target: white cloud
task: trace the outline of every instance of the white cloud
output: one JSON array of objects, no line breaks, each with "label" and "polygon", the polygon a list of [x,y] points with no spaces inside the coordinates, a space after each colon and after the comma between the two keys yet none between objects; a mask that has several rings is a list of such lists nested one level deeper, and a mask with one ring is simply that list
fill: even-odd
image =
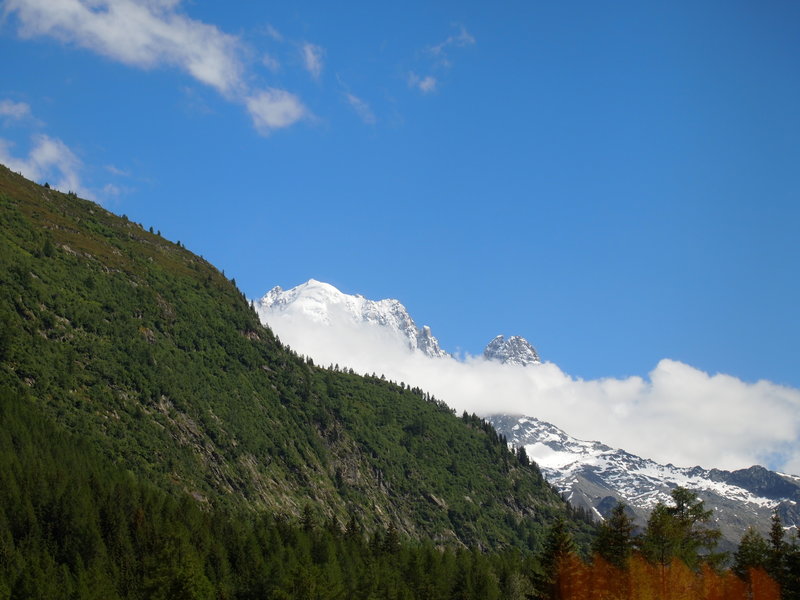
[{"label": "white cloud", "polygon": [[30,152],[26,158],[18,158],[11,153],[12,143],[6,140],[0,139],[0,161],[12,170],[19,172],[29,179],[42,183],[46,181],[61,191],[73,191],[85,198],[94,199],[94,194],[81,184],[79,173],[82,167],[81,161],[65,143],[58,139],[42,134],[33,136]]},{"label": "white cloud", "polygon": [[358,372],[384,374],[390,379],[423,388],[456,409],[485,415],[501,412],[535,416],[555,424],[578,438],[600,441],[664,463],[733,469],[759,464],[800,474],[800,391],[765,381],[750,384],[728,375],[710,375],[678,361],[662,359],[646,377],[612,378],[584,380],[568,375],[552,362],[530,367],[504,365],[471,356],[462,361],[450,358],[431,359],[410,351],[378,329],[362,324],[322,326],[293,313],[274,313],[267,317],[276,334],[298,352],[309,355],[319,364],[344,364]]},{"label": "white cloud", "polygon": [[297,96],[280,89],[269,88],[258,92],[246,99],[246,106],[258,130],[265,134],[270,133],[274,129],[286,127],[308,116],[308,112]]},{"label": "white cloud", "polygon": [[351,93],[345,91],[345,96],[348,102],[364,123],[370,125],[375,124],[377,120],[368,103]]},{"label": "white cloud", "polygon": [[31,116],[31,111],[28,104],[20,102],[16,102],[6,99],[1,101],[0,102],[0,116],[13,120],[20,120]]},{"label": "white cloud", "polygon": [[167,64],[179,67],[199,81],[227,94],[235,91],[241,84],[242,66],[237,55],[240,44],[236,37],[224,33],[214,26],[197,21],[175,12],[178,2],[166,1],[134,2],[130,0],[6,0],[5,13],[15,12],[20,20],[20,34],[25,37],[48,36],[83,47],[126,64],[146,68]]},{"label": "white cloud", "polygon": [[[143,68],[170,66],[179,68],[199,82],[215,89],[229,100],[246,105],[260,131],[266,132],[296,122],[297,107],[302,106],[293,94],[272,88],[267,92],[253,91],[248,87],[241,57],[246,52],[242,42],[235,36],[223,32],[215,26],[187,17],[177,11],[181,0],[6,0],[3,11],[6,16],[13,13],[18,18],[20,35],[24,37],[47,36],[82,47],[127,65]],[[280,36],[273,28],[267,27],[267,34]],[[322,67],[318,59],[313,73],[318,73]],[[277,105],[283,106],[281,116],[276,116]],[[286,98],[295,98],[293,109]]]},{"label": "white cloud", "polygon": [[408,77],[408,83],[409,87],[415,88],[426,94],[435,91],[437,84],[437,79],[430,75],[422,77],[413,72],[411,72]]},{"label": "white cloud", "polygon": [[321,75],[323,67],[322,57],[324,53],[323,49],[319,46],[307,42],[302,45],[301,50],[304,65],[307,71],[311,74],[314,79],[318,79]]}]

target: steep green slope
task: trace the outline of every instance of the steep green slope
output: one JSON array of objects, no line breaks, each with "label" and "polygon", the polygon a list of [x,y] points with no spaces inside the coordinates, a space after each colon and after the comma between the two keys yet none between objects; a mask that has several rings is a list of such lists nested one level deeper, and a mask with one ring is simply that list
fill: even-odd
[{"label": "steep green slope", "polygon": [[402,542],[392,529],[365,538],[357,528],[342,529],[307,515],[295,522],[266,515],[234,515],[198,504],[188,494],[174,497],[109,464],[80,439],[38,414],[34,404],[0,389],[0,599],[190,600],[311,598],[325,600],[390,598],[463,599],[521,598],[536,589],[545,589],[546,581],[536,559],[516,552],[487,554],[461,549],[438,550],[429,542]]},{"label": "steep green slope", "polygon": [[556,516],[570,511],[532,466],[520,464],[490,427],[473,418],[460,418],[422,394],[382,380],[316,368],[282,346],[260,322],[235,285],[201,257],[89,202],[34,184],[0,166],[0,384],[33,400],[38,411],[84,438],[107,459],[168,491],[190,494],[200,504],[247,511],[263,510],[297,517],[306,507],[343,525],[354,517],[368,532],[392,524],[407,536],[486,547],[539,547],[544,527]]}]

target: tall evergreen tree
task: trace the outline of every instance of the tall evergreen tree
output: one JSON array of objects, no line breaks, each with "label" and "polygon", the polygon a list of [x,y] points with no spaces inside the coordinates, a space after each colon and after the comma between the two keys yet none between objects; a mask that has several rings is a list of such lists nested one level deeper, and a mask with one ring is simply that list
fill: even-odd
[{"label": "tall evergreen tree", "polygon": [[567,564],[569,557],[575,553],[576,547],[573,537],[568,529],[564,518],[558,518],[549,528],[540,560],[544,579],[536,582],[537,587],[546,591],[547,597],[558,598],[557,582],[561,568]]},{"label": "tall evergreen tree", "polygon": [[796,535],[793,535],[791,543],[787,545],[785,563],[785,577],[783,582],[779,582],[782,586],[782,598],[785,600],[800,600],[800,548]]},{"label": "tall evergreen tree", "polygon": [[613,509],[608,518],[600,525],[597,536],[593,545],[593,550],[608,562],[621,569],[626,567],[632,551],[633,545],[632,533],[633,529],[633,523],[625,511],[625,505],[619,502]]},{"label": "tall evergreen tree", "polygon": [[672,491],[673,507],[659,503],[651,513],[644,536],[640,539],[640,548],[645,557],[654,564],[669,565],[674,558],[679,558],[691,568],[697,569],[703,561],[718,565],[725,556],[713,552],[721,535],[718,529],[710,525],[712,511],[705,509],[703,501],[699,500],[696,494],[684,488],[678,487]]},{"label": "tall evergreen tree", "polygon": [[749,527],[743,536],[734,557],[734,564],[733,569],[736,574],[743,578],[747,579],[749,570],[753,568],[763,568],[767,565],[769,558],[769,546],[766,540],[752,527]]},{"label": "tall evergreen tree", "polygon": [[770,558],[773,568],[778,568],[786,552],[787,544],[784,538],[784,530],[780,516],[776,509],[773,513],[771,520],[771,525],[769,538],[770,554]]}]

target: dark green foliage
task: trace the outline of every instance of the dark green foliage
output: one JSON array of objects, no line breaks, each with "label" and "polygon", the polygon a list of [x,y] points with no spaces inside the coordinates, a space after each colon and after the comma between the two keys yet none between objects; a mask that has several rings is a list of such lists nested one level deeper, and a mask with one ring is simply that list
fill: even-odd
[{"label": "dark green foliage", "polygon": [[736,574],[744,579],[748,578],[750,569],[757,568],[766,568],[769,561],[769,547],[766,541],[754,528],[750,527],[743,536],[737,550],[734,555],[734,562],[733,569]]},{"label": "dark green foliage", "polygon": [[593,544],[593,551],[611,564],[621,569],[626,568],[633,549],[633,524],[625,509],[625,504],[617,503],[608,518],[599,526],[597,536]]},{"label": "dark green foliage", "polygon": [[576,553],[576,544],[564,518],[557,518],[549,529],[547,535],[541,560],[542,565],[547,573],[555,573],[558,568],[559,562],[568,555]]},{"label": "dark green foliage", "polygon": [[522,597],[519,591],[532,589],[530,561],[517,552],[488,555],[473,551],[436,549],[430,542],[414,543],[402,539],[392,526],[379,536],[379,544],[369,544],[356,532],[317,522],[308,509],[299,521],[264,516],[252,517],[215,510],[203,510],[187,495],[173,497],[110,464],[85,443],[40,415],[32,404],[4,390],[0,394],[0,538],[0,593],[16,598],[178,599],[207,600],[218,598],[316,598],[320,599],[379,598],[468,598],[481,599]]},{"label": "dark green foliage", "polygon": [[[769,538],[766,548],[765,567],[770,576],[778,582],[781,587],[781,597],[785,600],[800,600],[800,547],[797,542],[796,532],[790,543],[786,541],[783,526],[779,515],[776,510],[773,514]],[[741,544],[744,545],[744,538]]]},{"label": "dark green foliage", "polygon": [[698,499],[695,493],[679,486],[671,492],[674,506],[668,506],[660,503],[653,509],[644,534],[638,542],[642,553],[650,562],[667,566],[675,558],[679,559],[695,570],[705,561],[717,565],[725,556],[713,553],[721,534],[719,530],[709,524],[713,511],[704,509],[704,503]]}]

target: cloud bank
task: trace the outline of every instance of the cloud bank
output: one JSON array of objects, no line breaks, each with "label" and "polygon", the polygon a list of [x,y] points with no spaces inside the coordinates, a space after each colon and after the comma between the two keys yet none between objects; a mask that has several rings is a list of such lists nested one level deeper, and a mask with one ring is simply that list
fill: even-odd
[{"label": "cloud bank", "polygon": [[[202,84],[209,86],[231,101],[242,104],[249,112],[257,129],[265,134],[275,129],[292,125],[307,115],[307,110],[296,96],[282,90],[251,90],[246,83],[246,69],[241,57],[245,54],[245,47],[238,37],[222,32],[216,27],[185,16],[177,11],[181,0],[146,0],[138,2],[131,0],[5,0],[4,15],[15,14],[18,20],[20,35],[25,38],[48,37],[81,47],[126,65],[146,69],[169,65],[180,69]],[[273,95],[282,92],[281,118],[264,118],[264,104],[250,101],[265,94]],[[286,110],[287,102],[293,105]]]},{"label": "cloud bank", "polygon": [[657,461],[688,467],[699,465],[707,468],[738,469],[757,464],[800,475],[800,390],[764,381],[749,384],[727,374],[710,375],[676,360],[662,359],[646,377],[612,378],[585,380],[570,376],[553,363],[527,367],[500,364],[478,357],[431,359],[408,349],[388,332],[369,325],[335,321],[330,325],[311,322],[302,315],[276,311],[267,313],[267,321],[277,335],[299,353],[312,357],[317,364],[346,366],[360,373],[384,374],[388,379],[420,387],[444,401],[459,413],[465,410],[483,415],[506,413],[531,415],[552,423],[578,438],[599,441]]}]

